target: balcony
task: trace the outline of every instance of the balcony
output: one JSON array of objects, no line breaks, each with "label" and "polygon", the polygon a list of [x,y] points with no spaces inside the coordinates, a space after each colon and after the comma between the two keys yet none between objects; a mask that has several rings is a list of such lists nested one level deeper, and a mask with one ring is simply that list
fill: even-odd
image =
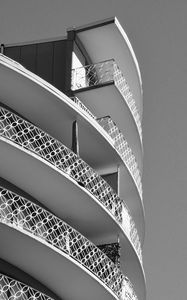
[{"label": "balcony", "polygon": [[[60,141],[65,145],[70,148],[72,143],[72,132],[71,134],[72,123],[77,120],[79,132],[80,156],[92,166],[95,170],[114,169],[119,165],[123,164],[121,157],[114,147],[115,142],[113,140],[99,124],[91,110],[76,97],[71,100],[64,94],[55,88],[47,82],[26,69],[19,64],[3,55],[0,55],[0,76],[1,102],[15,110],[22,115]],[[139,198],[136,187],[127,167],[127,171],[123,174],[124,180],[127,184],[128,189],[132,191],[127,204],[132,214],[138,229],[141,241],[144,241],[144,213],[143,204]],[[139,165],[136,153],[133,152],[137,162],[141,174],[142,161]],[[130,146],[131,146],[125,132],[124,135]],[[122,106],[122,112],[123,114],[124,103]],[[103,115],[106,115],[106,109]],[[126,192],[122,197],[126,196]],[[112,119],[118,121],[117,119]]]},{"label": "balcony", "polygon": [[[138,300],[131,284],[127,277],[124,276],[119,267],[112,262],[103,252],[87,239],[66,223],[40,206],[0,186],[0,223],[23,234],[23,242],[21,236],[17,241],[20,247],[27,248],[24,236],[25,235],[49,247],[66,258],[67,259],[72,259],[74,263],[76,262],[84,268],[79,270],[81,275],[82,270],[88,270],[88,275],[92,276],[92,274],[100,281],[117,296],[118,299],[124,300],[128,294],[130,300]],[[18,245],[14,246],[14,241],[9,232],[5,237],[2,233],[6,230],[0,231],[1,239],[3,240],[5,245],[1,250],[1,257],[9,261],[14,264],[17,260],[19,256],[19,252],[16,251]],[[30,269],[29,264],[33,264],[32,260],[28,260],[27,263],[29,269],[37,280],[45,281],[45,277],[39,278],[38,270],[38,266],[40,263],[37,258],[37,264]],[[72,291],[66,289],[65,296],[58,291],[63,288],[65,292],[66,280],[65,278],[62,282],[60,279],[61,285],[55,289],[61,297],[72,297]],[[76,298],[80,299],[85,298],[84,289],[81,289],[79,284],[79,292]],[[51,283],[47,282],[44,282],[49,288],[54,289],[54,281],[51,277]],[[23,262],[20,261],[20,266],[25,271]],[[66,269],[67,275],[70,271],[71,267],[71,261],[70,264],[69,269]],[[5,249],[8,244],[12,243],[12,247]],[[34,245],[29,249],[34,253]],[[54,275],[51,269],[50,277]],[[12,233],[16,236],[16,231]],[[57,281],[57,278],[53,278]]]},{"label": "balcony", "polygon": [[104,117],[97,119],[98,124],[99,123],[112,139],[114,142],[114,146],[120,156],[127,167],[130,173],[134,180],[140,195],[141,200],[142,198],[142,189],[141,176],[136,159],[123,135],[118,128],[114,121],[108,116]]},{"label": "balcony", "polygon": [[112,119],[116,121],[123,134],[127,139],[129,144],[130,145],[137,160],[140,170],[142,170],[142,136],[141,119],[132,93],[122,73],[113,59],[97,63],[78,68],[72,70],[72,90],[73,92],[87,108],[91,113],[99,118],[106,115],[110,115]]},{"label": "balcony", "polygon": [[77,68],[72,70],[72,90],[75,91],[82,89],[86,89],[95,87],[101,87],[106,84],[114,83],[123,97],[132,114],[138,130],[140,137],[142,143],[142,132],[140,116],[138,112],[134,98],[129,86],[125,79],[124,75],[122,73],[114,60],[114,59],[109,60]]},{"label": "balcony", "polygon": [[[142,83],[140,71],[137,59],[127,35],[120,24],[116,17],[111,18],[83,26],[71,28],[67,31],[71,33],[70,37],[74,35],[76,43],[90,63],[95,62],[93,63],[109,60],[112,58],[115,60],[126,79],[130,87],[135,99],[136,105],[140,115],[140,119],[141,119],[143,107],[142,90]],[[114,120],[118,119],[113,118]]]},{"label": "balcony", "polygon": [[[84,105],[81,100],[72,101],[64,94],[47,82],[26,69],[19,64],[3,55],[0,55],[0,77],[1,101],[4,104],[10,107],[53,136],[64,143],[67,147],[71,148],[71,129],[73,121],[77,120],[80,129],[79,132],[79,136],[81,147],[81,157],[92,165],[96,169],[101,165],[106,166],[119,163],[119,159],[112,150],[110,145],[107,145],[106,138],[103,137],[100,128],[94,120],[93,116],[95,112],[91,109],[88,109],[89,105]],[[111,115],[112,119],[115,120],[126,138],[131,147],[131,140],[127,139],[129,134],[133,140],[132,147],[136,141],[135,137],[128,133],[129,131],[125,129],[124,133],[122,129],[128,125],[129,112],[126,119],[124,116],[124,100],[122,103],[122,124],[118,115],[114,116]],[[133,152],[139,165],[140,173],[142,169],[142,159],[138,157],[134,151]],[[110,114],[105,107],[104,111],[94,115],[98,117]],[[130,132],[133,130],[130,127]]]},{"label": "balcony", "polygon": [[[26,121],[2,107],[0,113],[1,128],[0,133],[0,138],[1,148],[0,155],[1,163],[0,176],[26,191],[59,216],[64,218],[68,221],[96,243],[98,239],[104,242],[113,241],[119,234],[123,248],[127,250],[122,253],[122,258],[121,262],[128,273],[132,272],[131,275],[133,282],[141,285],[138,289],[138,294],[144,295],[145,289],[145,281],[141,259],[141,250],[139,238],[130,214],[124,202],[116,195],[108,184],[91,168],[81,159],[70,150],[59,142],[32,124]],[[130,261],[134,262],[133,269],[130,263],[126,269],[127,261],[126,263],[127,255]],[[89,227],[84,225],[89,223]]]},{"label": "balcony", "polygon": [[53,300],[52,298],[40,292],[25,284],[10,277],[0,273],[0,298],[6,300],[15,299],[24,300],[26,299],[31,300],[35,299],[36,300]]},{"label": "balcony", "polygon": [[[108,137],[106,137],[108,141],[113,146],[126,167],[129,173],[129,174],[124,176],[124,180],[127,181],[127,177],[130,175],[133,179],[140,197],[132,196],[131,194],[131,198],[128,204],[129,208],[132,208],[132,212],[139,202],[138,212],[141,212],[141,216],[139,217],[140,221],[137,221],[138,227],[141,233],[142,239],[143,241],[144,237],[144,227],[142,224],[142,219],[144,219],[144,213],[142,184],[141,179],[141,174],[136,158],[128,144],[125,138],[115,123],[109,115],[104,117],[98,118],[82,103],[78,97],[75,96],[70,99],[79,107],[79,109],[86,115],[93,120],[95,124],[96,121],[104,130],[107,133]],[[131,189],[134,189],[133,185],[131,185]],[[122,164],[120,160],[119,165]],[[130,186],[130,181],[129,184]]]},{"label": "balcony", "polygon": [[76,97],[72,97],[71,99],[73,100],[84,113],[90,116],[93,120],[97,121],[100,126],[104,129],[112,140],[112,144],[127,167],[130,173],[134,180],[140,195],[141,200],[142,198],[142,189],[141,176],[136,159],[123,135],[115,123],[111,118],[110,116],[100,117],[102,118],[96,118],[96,116],[92,114],[92,112]]},{"label": "balcony", "polygon": [[[23,152],[24,148],[32,155],[41,159],[48,163],[54,169],[64,175],[64,174],[78,184],[78,188],[82,188],[92,195],[99,205],[104,208],[123,230],[126,234],[134,246],[139,257],[140,261],[142,261],[140,240],[134,223],[127,207],[124,202],[117,196],[107,182],[100,176],[87,164],[73,152],[56,140],[32,124],[4,108],[0,107],[0,141],[11,141],[15,147],[17,144]],[[12,175],[12,169],[9,171],[3,171],[2,176],[5,176],[6,172],[10,173],[8,180],[13,181],[18,176],[19,170],[23,164],[23,157],[22,161],[17,168],[16,175]],[[25,176],[29,176],[28,181],[30,181],[30,171],[28,174],[22,175],[20,179],[25,189],[27,185],[27,180],[23,184]],[[67,189],[67,195],[69,195],[73,188],[65,185],[63,190]],[[59,203],[56,207],[55,200],[52,206],[49,202],[50,207],[54,210],[54,206],[59,213]],[[36,169],[33,176],[37,176],[40,171]],[[10,158],[6,148],[5,153],[9,161]],[[12,162],[13,166],[19,160],[16,158]],[[94,218],[93,210],[89,212],[92,213],[93,223],[95,223]],[[33,164],[31,161],[28,166],[33,169]],[[77,217],[75,213],[75,219],[74,224],[77,224]],[[72,216],[71,209],[67,215]],[[70,201],[65,205],[70,207]],[[43,175],[47,181],[47,174]],[[19,186],[19,181],[14,183]],[[1,158],[5,162],[5,156]],[[98,232],[102,231],[98,226]],[[6,165],[5,168],[10,169]],[[82,215],[81,219],[85,219]],[[96,230],[96,223],[94,227]],[[14,156],[10,154],[12,158]],[[32,184],[32,189],[34,188]],[[83,222],[83,227],[85,227]]]}]

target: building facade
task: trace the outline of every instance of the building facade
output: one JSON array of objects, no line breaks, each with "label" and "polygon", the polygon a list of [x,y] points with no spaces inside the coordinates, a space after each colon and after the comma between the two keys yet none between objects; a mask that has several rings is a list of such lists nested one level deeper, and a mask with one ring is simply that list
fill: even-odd
[{"label": "building facade", "polygon": [[0,228],[1,245],[0,250],[0,294],[2,299],[70,299],[83,300],[89,299],[144,300],[146,296],[145,279],[142,260],[142,249],[145,231],[142,189],[142,160],[143,152],[141,123],[142,117],[142,82],[138,64],[134,52],[127,36],[115,17],[103,21],[81,27],[67,29],[67,37],[16,45],[1,45],[0,68]]}]

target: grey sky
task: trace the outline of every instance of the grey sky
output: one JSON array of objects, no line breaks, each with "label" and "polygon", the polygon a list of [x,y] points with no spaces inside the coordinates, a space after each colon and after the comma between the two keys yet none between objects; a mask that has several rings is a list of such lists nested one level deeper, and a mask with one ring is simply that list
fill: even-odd
[{"label": "grey sky", "polygon": [[167,300],[186,299],[187,273],[187,161],[187,91],[187,0],[181,0],[96,0],[92,1],[87,0],[0,0],[0,43],[7,43],[34,40],[41,38],[65,35],[65,28],[74,25],[80,25],[116,15],[124,28],[131,41],[139,62],[143,80],[144,98],[144,113],[143,124],[144,146],[144,173],[143,177],[145,210],[146,214],[146,236],[144,248],[144,263],[147,280],[147,300],[155,300],[162,299]]}]

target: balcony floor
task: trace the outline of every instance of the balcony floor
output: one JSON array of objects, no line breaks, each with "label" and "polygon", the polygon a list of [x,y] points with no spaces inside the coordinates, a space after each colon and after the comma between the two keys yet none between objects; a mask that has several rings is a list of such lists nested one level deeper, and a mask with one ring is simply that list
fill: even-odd
[{"label": "balcony floor", "polygon": [[[80,126],[79,137],[80,135],[80,146],[82,157],[86,157],[88,163],[91,162],[93,167],[97,168],[101,165],[112,164],[112,161],[119,162],[119,158],[114,153],[111,149],[107,148],[106,143],[102,137],[98,137],[99,133],[94,127],[94,125],[88,120],[92,117],[85,117],[81,114],[79,109],[67,96],[51,86],[47,82],[34,79],[33,74],[25,69],[25,73],[21,73],[10,66],[5,66],[0,63],[0,78],[1,98],[1,102],[13,109],[18,113],[32,122],[36,125],[64,143],[67,147],[71,148],[72,122],[78,119]],[[106,109],[96,114],[97,117],[104,116],[109,112]],[[97,155],[93,155],[93,148],[94,150]],[[43,82],[48,85],[48,89],[43,83]],[[30,74],[27,79],[27,73]],[[89,151],[87,151],[87,147],[89,147]],[[102,152],[103,146],[105,148]],[[115,122],[119,121],[114,119]],[[49,89],[53,88],[53,91]],[[93,98],[93,104],[95,101]],[[129,144],[131,146],[130,141]]]},{"label": "balcony floor", "polygon": [[143,155],[142,150],[142,146],[138,130],[134,119],[130,110],[125,101],[125,100],[113,82],[111,84],[98,87],[81,89],[76,91],[76,95],[88,108],[94,114],[98,117],[110,116],[117,125],[119,129],[123,134],[133,152],[135,156],[141,173],[142,173],[142,159]]},{"label": "balcony floor", "polygon": [[[135,286],[140,286],[140,288],[136,289],[138,295],[142,293],[141,290],[144,290],[145,282],[142,266],[136,253],[132,245],[127,236],[123,233],[122,229],[110,214],[83,188],[66,176],[53,168],[43,161],[10,143],[2,140],[0,142],[0,162],[1,160],[0,176],[7,180],[32,196],[48,209],[60,218],[68,223],[79,231],[90,240],[96,244],[103,244],[112,242],[116,242],[119,235],[122,243],[122,266],[123,270],[126,275],[131,274],[130,278]],[[127,256],[130,263],[127,265]],[[5,186],[11,190],[11,187]]]},{"label": "balcony floor", "polygon": [[[80,112],[80,111],[69,98],[59,91],[55,89],[46,82],[47,87],[42,83],[38,80],[32,78],[35,75],[23,68],[24,72],[19,70],[14,67],[0,63],[0,87],[2,96],[1,100],[4,104],[9,106],[39,127],[46,131],[65,145],[70,148],[71,146],[72,122],[77,119],[79,127],[80,153],[81,158],[87,162],[90,166],[99,171],[105,169],[113,169],[122,163],[121,159],[114,148],[109,143],[104,135],[100,133],[100,128],[94,120]],[[144,237],[144,217],[142,204],[132,197],[131,198],[133,203],[132,207],[134,212],[132,213],[138,228],[141,231],[140,236]],[[124,180],[126,182],[133,182],[132,178],[127,170]],[[136,214],[138,213],[140,206],[140,216],[136,221]],[[134,183],[133,189],[137,194],[137,191]],[[106,111],[103,111],[103,115],[106,115]],[[122,104],[125,106],[123,101]]]},{"label": "balcony floor", "polygon": [[105,285],[100,281],[96,279],[92,273],[88,271],[78,263],[66,255],[54,250],[32,237],[6,225],[0,223],[0,238],[3,242],[0,251],[1,258],[16,266],[39,281],[56,294],[62,299],[73,300],[71,299],[83,300],[92,299],[90,300],[101,299],[107,300],[118,299],[110,290],[109,288],[105,288]]}]

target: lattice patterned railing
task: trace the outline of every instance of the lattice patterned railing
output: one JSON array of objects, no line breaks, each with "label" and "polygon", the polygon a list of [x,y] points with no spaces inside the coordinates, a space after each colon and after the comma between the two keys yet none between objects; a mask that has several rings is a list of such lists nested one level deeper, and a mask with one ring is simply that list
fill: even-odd
[{"label": "lattice patterned railing", "polygon": [[139,113],[133,95],[127,82],[124,76],[117,65],[115,61],[112,59],[106,61],[77,68],[72,70],[72,90],[75,91],[79,89],[100,85],[109,82],[113,81],[125,100],[133,116],[137,126],[139,133],[141,141],[142,141],[142,134],[141,121]]},{"label": "lattice patterned railing", "polygon": [[88,108],[87,108],[76,96],[71,98],[79,107],[79,108],[85,112],[95,120],[98,122],[114,141],[115,143],[114,145],[117,151],[124,161],[128,168],[137,185],[138,191],[139,189],[140,196],[142,199],[142,188],[141,177],[137,162],[135,157],[132,151],[120,130],[118,128],[114,121],[109,116],[98,118],[92,114]]},{"label": "lattice patterned railing", "polygon": [[[123,135],[118,128],[114,122],[111,118],[107,116],[102,118],[97,119],[84,104],[76,97],[72,97],[71,99],[85,112],[98,122],[98,123],[109,135],[114,141],[114,146],[119,154],[122,158],[129,170],[136,183],[141,198],[142,200],[142,187],[140,171],[139,172],[138,165],[136,159]],[[142,263],[142,256],[141,245],[137,231],[135,227],[135,224],[129,214],[130,220],[130,227],[129,232],[127,229],[126,233],[128,234],[132,241],[136,249],[138,255]],[[128,223],[127,226],[128,228]]]},{"label": "lattice patterned railing", "polygon": [[124,281],[123,282],[123,287],[125,291],[124,295],[126,296],[122,299],[127,300],[138,300],[138,299],[133,289],[133,285],[132,284],[127,277],[126,277]]},{"label": "lattice patterned railing", "polygon": [[22,147],[33,152],[53,165],[59,170],[64,172],[70,176],[82,186],[88,190],[115,218],[117,222],[124,225],[122,218],[122,211],[126,210],[126,214],[130,215],[122,200],[114,192],[108,183],[80,158],[73,152],[58,141],[32,124],[24,120],[13,113],[2,107],[0,107],[0,136],[10,140]]},{"label": "lattice patterned railing", "polygon": [[79,108],[80,109],[85,113],[87,114],[94,119],[96,119],[96,118],[88,108],[84,105],[82,101],[80,101],[78,97],[74,96],[75,97],[71,97],[71,101],[72,99],[74,103],[76,103]]},{"label": "lattice patterned railing", "polygon": [[133,116],[137,126],[141,141],[142,143],[142,129],[140,116],[136,105],[136,101],[135,100],[128,84],[122,72],[119,68],[115,62],[114,65],[114,78],[115,84],[118,88],[120,92],[124,98]]},{"label": "lattice patterned railing", "polygon": [[124,207],[126,208],[122,210],[123,220],[123,227],[127,235],[131,241],[135,248],[138,256],[141,262],[142,263],[143,263],[142,259],[142,255],[141,244],[137,230],[135,226],[135,224],[130,214],[126,205],[124,203],[123,209]]},{"label": "lattice patterned railing", "polygon": [[105,130],[114,141],[114,146],[119,154],[121,156],[128,168],[137,185],[138,190],[140,194],[141,200],[142,198],[142,188],[141,177],[137,162],[135,157],[131,149],[128,144],[123,135],[115,123],[111,118],[111,117],[107,116],[99,118],[96,118],[84,104],[83,104],[76,96],[71,98],[79,107],[79,108],[85,112],[95,120],[96,120],[101,127]]},{"label": "lattice patterned railing", "polygon": [[95,120],[96,120],[99,125],[105,130],[114,141],[114,146],[116,149],[119,155],[121,156],[128,168],[137,185],[138,191],[139,189],[140,196],[142,199],[142,188],[141,177],[137,162],[135,157],[132,151],[120,130],[118,128],[114,121],[109,116],[98,118],[92,114],[88,108],[87,108],[76,96],[71,98],[78,106],[79,108],[85,112]]},{"label": "lattice patterned railing", "polygon": [[[142,186],[140,173],[136,159],[123,135],[118,128],[111,118],[107,116],[99,119],[97,119],[97,121],[105,130],[114,141],[114,146],[119,154],[122,158],[124,162],[135,181],[141,198],[142,200]],[[135,247],[137,251],[139,257],[142,262],[141,245],[139,238],[138,233],[135,227],[135,223],[133,222],[131,216],[130,218],[130,225],[131,223],[130,229],[129,236]]]},{"label": "lattice patterned railing", "polygon": [[[120,299],[123,299],[123,295],[126,290],[123,286],[128,280],[119,269],[103,252],[87,239],[74,229],[51,213],[41,207],[22,197],[0,186],[0,221],[3,223],[22,231],[28,232],[35,237],[35,236],[70,256],[90,271],[106,284]],[[135,297],[130,299],[136,299]]]},{"label": "lattice patterned railing", "polygon": [[88,65],[85,66],[72,69],[72,90],[75,90],[88,87],[94,86],[115,80],[113,78],[114,69],[113,66],[115,61],[111,59],[106,61]]},{"label": "lattice patterned railing", "polygon": [[130,238],[136,250],[142,264],[142,254],[141,243],[139,237],[134,221],[133,222],[132,218],[130,218],[130,225],[131,223],[130,228],[131,228],[130,233]]},{"label": "lattice patterned railing", "polygon": [[137,162],[135,157],[131,149],[128,144],[123,135],[120,131],[117,126],[112,119],[108,116],[105,117],[97,119],[97,121],[104,129],[114,141],[114,146],[119,154],[122,158],[124,162],[135,181],[141,198],[142,200],[142,188],[141,177]]},{"label": "lattice patterned railing", "polygon": [[38,291],[27,285],[16,280],[5,275],[0,273],[0,299],[3,300],[53,300],[53,299],[46,295]]},{"label": "lattice patterned railing", "polygon": [[122,217],[121,213],[122,207],[122,201],[114,192],[107,182],[100,176],[87,164],[71,150],[66,147],[60,142],[53,138],[49,135],[32,124],[26,121],[4,108],[0,107],[0,136],[10,140],[22,147],[33,152],[53,165],[59,170],[64,172],[70,176],[82,186],[87,189],[90,193],[110,211],[118,222],[122,223]]}]

